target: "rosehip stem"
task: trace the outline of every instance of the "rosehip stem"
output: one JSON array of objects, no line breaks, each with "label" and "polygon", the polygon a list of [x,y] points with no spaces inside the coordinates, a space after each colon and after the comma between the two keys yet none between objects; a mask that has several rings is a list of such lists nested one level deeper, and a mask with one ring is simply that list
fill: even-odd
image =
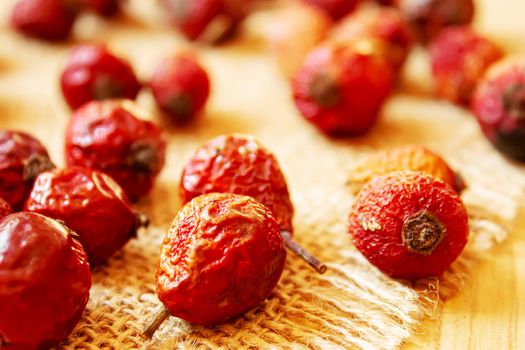
[{"label": "rosehip stem", "polygon": [[284,241],[286,247],[310,265],[314,269],[320,274],[324,274],[326,272],[327,268],[325,264],[321,262],[313,255],[304,248],[294,241],[290,232],[282,230],[281,235]]},{"label": "rosehip stem", "polygon": [[162,305],[154,314],[153,318],[150,323],[148,323],[144,331],[141,333],[141,337],[145,339],[149,339],[153,337],[154,334],[163,322],[171,315],[169,311]]}]

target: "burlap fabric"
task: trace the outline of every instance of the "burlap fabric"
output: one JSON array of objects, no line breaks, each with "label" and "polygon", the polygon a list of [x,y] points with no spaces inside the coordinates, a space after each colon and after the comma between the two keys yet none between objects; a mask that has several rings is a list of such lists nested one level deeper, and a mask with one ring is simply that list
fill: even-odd
[{"label": "burlap fabric", "polygon": [[[213,95],[203,118],[192,126],[167,131],[169,142],[167,164],[153,193],[137,206],[151,217],[153,225],[130,243],[104,266],[94,269],[91,297],[84,316],[62,349],[173,349],[177,348],[228,349],[259,348],[388,349],[398,347],[417,330],[422,319],[438,316],[444,301],[462,287],[468,287],[465,277],[481,251],[503,240],[510,231],[525,187],[525,177],[520,170],[497,154],[483,139],[473,118],[464,110],[433,100],[404,93],[394,96],[385,107],[379,123],[367,137],[350,140],[331,140],[321,135],[301,119],[291,102],[289,88],[270,61],[255,44],[243,41],[218,49],[201,49],[202,59],[213,79]],[[295,208],[295,238],[329,265],[329,271],[322,276],[316,274],[292,254],[288,255],[285,270],[277,287],[266,302],[238,319],[213,329],[193,326],[171,317],[148,343],[138,336],[147,319],[159,304],[155,294],[154,277],[161,239],[180,205],[177,189],[181,168],[196,148],[211,137],[228,132],[241,132],[255,135],[276,154],[287,177]],[[346,231],[347,216],[354,199],[345,187],[353,166],[372,151],[408,143],[420,143],[438,151],[463,174],[469,186],[463,197],[471,215],[471,242],[465,253],[441,279],[434,278],[411,284],[386,277],[367,262],[354,248]],[[0,114],[3,127],[22,129],[39,136],[50,149],[53,158],[59,165],[62,161],[63,130],[69,113],[59,97],[57,77],[70,44],[50,45],[23,40],[6,29],[5,19],[14,0],[1,4],[2,26],[0,37]],[[140,20],[121,19],[110,24],[91,18],[83,18],[77,39],[106,39],[120,54],[127,55],[143,76],[150,74],[153,66],[159,59],[183,45],[148,12],[154,7],[137,1],[132,3],[131,14]],[[414,91],[414,76],[417,81],[417,91],[429,86],[421,73],[425,58],[416,55],[409,67],[402,91]],[[138,101],[147,111],[154,111],[150,95],[144,93]],[[160,120],[153,112],[150,118]]]}]

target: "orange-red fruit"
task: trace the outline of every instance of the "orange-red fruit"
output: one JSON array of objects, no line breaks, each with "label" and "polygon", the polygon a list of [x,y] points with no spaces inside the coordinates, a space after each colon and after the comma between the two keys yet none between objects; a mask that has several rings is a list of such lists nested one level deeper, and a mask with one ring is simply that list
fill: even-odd
[{"label": "orange-red fruit", "polygon": [[351,12],[355,9],[359,0],[302,0],[306,3],[319,8],[323,10],[335,20],[339,19]]},{"label": "orange-red fruit", "polygon": [[264,206],[250,197],[231,194],[209,194],[195,198],[180,210],[163,241],[156,281],[158,296],[172,315],[196,324],[211,326],[224,322],[251,309],[268,297],[280,278],[284,265],[286,253],[278,226],[271,212]]},{"label": "orange-red fruit", "polygon": [[335,44],[324,45],[311,52],[307,57],[301,69],[295,74],[292,84],[294,100],[297,107],[305,119],[316,126],[324,133],[334,136],[358,136],[364,134],[375,124],[380,110],[393,87],[394,72],[390,64],[370,46],[368,41],[362,40],[351,45]]},{"label": "orange-red fruit", "polygon": [[503,56],[502,51],[494,44],[489,40],[479,35],[471,28],[467,26],[456,26],[443,29],[441,32],[430,45],[430,52],[432,71],[435,81],[436,93],[441,97],[460,104],[469,104],[473,91],[477,83],[481,78],[488,67]]},{"label": "orange-red fruit", "polygon": [[273,154],[252,137],[244,135],[223,135],[211,140],[200,148],[196,152],[183,169],[179,188],[181,197],[184,203],[202,194],[217,192],[224,193],[233,193],[250,196],[270,209],[281,229],[293,232],[292,219],[294,210],[290,198],[286,181],[278,163]]},{"label": "orange-red fruit", "polygon": [[469,233],[467,212],[457,193],[445,183],[421,172],[395,172],[384,176],[375,177],[363,187],[351,211],[349,219],[349,232],[357,249],[376,267],[391,277],[412,280],[433,276],[440,276],[459,257],[467,242]]},{"label": "orange-red fruit", "polygon": [[406,170],[424,172],[450,185],[458,194],[464,189],[465,185],[461,176],[453,171],[444,159],[437,154],[422,146],[416,145],[408,145],[401,147],[380,151],[372,155],[354,168],[352,173],[350,182],[352,189],[356,192],[374,176],[383,175],[396,171],[401,171]]}]

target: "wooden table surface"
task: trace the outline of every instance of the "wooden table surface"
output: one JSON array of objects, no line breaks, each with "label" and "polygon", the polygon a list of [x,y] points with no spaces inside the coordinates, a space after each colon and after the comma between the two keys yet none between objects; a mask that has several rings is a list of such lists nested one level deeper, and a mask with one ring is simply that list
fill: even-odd
[{"label": "wooden table surface", "polygon": [[[473,268],[471,279],[465,283],[465,290],[447,302],[440,321],[426,321],[423,333],[414,338],[418,345],[408,345],[409,348],[419,348],[423,343],[425,349],[525,349],[525,208],[521,212],[515,232],[504,242],[487,253],[482,262]],[[525,54],[525,0],[478,0],[476,27],[494,39],[511,54]],[[7,69],[6,65],[11,64],[4,59],[10,55],[10,47],[19,37],[5,33],[7,16],[14,0],[3,0],[0,5],[0,12],[2,24],[0,35],[0,72]],[[41,79],[38,74],[38,57],[20,57],[21,61],[32,65],[34,84],[32,88],[36,100],[57,99],[55,95],[58,91],[44,91],[38,89]],[[7,79],[3,81],[11,86],[0,86],[3,95],[0,99],[8,99],[11,92],[21,86],[15,81]],[[37,136],[39,125],[29,119],[17,120],[17,125],[34,125]],[[59,144],[58,138],[46,140],[46,144]],[[121,47],[131,47],[133,42],[124,42]],[[34,53],[36,49],[30,44],[28,51]],[[22,111],[30,107],[18,106]],[[60,51],[64,52],[64,47],[59,46]],[[148,66],[146,61],[140,66]]]}]

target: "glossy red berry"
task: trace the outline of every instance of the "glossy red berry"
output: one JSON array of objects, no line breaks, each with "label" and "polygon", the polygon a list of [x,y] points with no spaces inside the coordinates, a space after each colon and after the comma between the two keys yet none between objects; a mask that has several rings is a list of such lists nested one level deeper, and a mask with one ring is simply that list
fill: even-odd
[{"label": "glossy red berry", "polygon": [[331,17],[336,20],[341,18],[353,11],[356,7],[359,1],[360,0],[302,0],[306,3],[317,7],[322,9]]},{"label": "glossy red berry", "polygon": [[16,211],[21,209],[33,185],[35,178],[42,172],[54,168],[46,149],[39,141],[28,134],[16,131],[0,130],[0,197],[5,199]]},{"label": "glossy red berry", "polygon": [[67,0],[20,0],[14,7],[10,19],[11,25],[14,29],[27,36],[51,41],[58,40],[64,40],[69,36],[76,17],[77,11]]},{"label": "glossy red berry", "polygon": [[0,284],[0,347],[8,349],[46,349],[65,339],[79,321],[88,300],[91,283],[91,273],[87,258],[82,246],[77,240],[75,234],[57,221],[35,213],[22,212],[10,215],[0,220]]},{"label": "glossy red berry", "polygon": [[4,200],[5,199],[0,198],[0,220],[2,219],[8,215],[13,213],[13,210],[9,203]]},{"label": "glossy red berry", "polygon": [[123,247],[130,238],[136,237],[137,229],[146,224],[144,217],[134,211],[126,196],[118,184],[108,176],[100,172],[80,167],[73,167],[65,169],[58,169],[40,174],[36,180],[32,191],[25,205],[25,210],[38,213],[62,221],[79,235],[78,238],[84,247],[92,266],[102,263]]},{"label": "glossy red berry", "polygon": [[186,53],[170,57],[162,61],[157,67],[152,77],[149,82],[149,86],[152,92],[156,102],[160,109],[175,123],[184,123],[194,119],[197,113],[202,110],[208,98],[210,91],[210,81],[207,73],[202,67],[194,55]]},{"label": "glossy red berry", "polygon": [[448,26],[468,24],[472,22],[475,9],[473,0],[396,0],[397,6],[413,26],[419,40],[426,43],[434,37],[444,28]]},{"label": "glossy red berry", "polygon": [[87,44],[78,46],[73,49],[66,66],[61,76],[61,87],[64,98],[68,104],[72,109],[76,109],[82,105],[93,100],[100,100],[114,98],[120,98],[135,99],[141,87],[141,85],[129,63],[110,52],[104,44]]},{"label": "glossy red berry", "polygon": [[375,177],[363,187],[358,196],[350,214],[349,232],[357,249],[375,266],[389,276],[402,279],[413,280],[431,276],[440,276],[462,252],[468,240],[468,218],[466,210],[458,194],[447,184],[427,174],[418,172],[394,172],[386,175]]},{"label": "glossy red berry", "polygon": [[116,15],[120,10],[120,0],[77,0],[87,9],[93,11],[102,16],[109,17]]},{"label": "glossy red berry", "polygon": [[402,66],[408,55],[412,45],[413,37],[409,24],[397,9],[389,7],[374,7],[357,11],[347,16],[340,21],[334,29],[331,40],[343,43],[368,39],[392,65],[397,70]]},{"label": "glossy red berry", "polygon": [[380,55],[371,52],[367,42],[362,41],[352,45],[344,45],[338,44],[321,46],[308,55],[303,66],[296,74],[293,80],[292,85],[295,104],[305,119],[327,134],[337,136],[355,136],[364,134],[373,126],[377,119],[382,106],[392,89],[394,73],[388,62]]},{"label": "glossy red berry", "polygon": [[478,85],[472,99],[472,109],[484,134],[499,151],[517,160],[525,161],[525,59],[507,60],[495,65],[488,70],[485,77]]},{"label": "glossy red berry", "polygon": [[181,197],[184,203],[202,194],[217,192],[224,193],[233,193],[250,196],[260,202],[271,210],[281,229],[293,232],[292,222],[293,208],[290,198],[286,181],[278,163],[275,157],[254,138],[242,135],[224,135],[211,140],[200,148],[196,152],[183,169],[179,187]]},{"label": "glossy red berry", "polygon": [[209,326],[217,325],[241,314],[256,306],[268,297],[280,278],[286,258],[286,252],[279,231],[279,227],[270,211],[264,206],[250,197],[231,194],[219,194],[215,193],[197,197],[187,204],[179,211],[163,241],[158,269],[156,277],[157,295],[171,314],[192,323]]},{"label": "glossy red berry", "polygon": [[149,193],[152,188],[156,177],[163,167],[165,158],[166,142],[163,137],[161,129],[153,123],[136,117],[137,109],[132,101],[120,100],[107,100],[103,101],[94,101],[75,111],[66,128],[65,153],[66,161],[69,166],[80,166],[101,171],[109,175],[119,184],[130,199],[134,201]]},{"label": "glossy red berry", "polygon": [[432,67],[432,71],[435,81],[436,91],[439,96],[456,103],[465,104],[469,103],[474,89],[479,79],[481,78],[488,67],[503,56],[502,51],[490,41],[474,32],[472,28],[465,26],[460,27],[451,27],[443,29],[440,33],[430,45],[430,54]]}]

